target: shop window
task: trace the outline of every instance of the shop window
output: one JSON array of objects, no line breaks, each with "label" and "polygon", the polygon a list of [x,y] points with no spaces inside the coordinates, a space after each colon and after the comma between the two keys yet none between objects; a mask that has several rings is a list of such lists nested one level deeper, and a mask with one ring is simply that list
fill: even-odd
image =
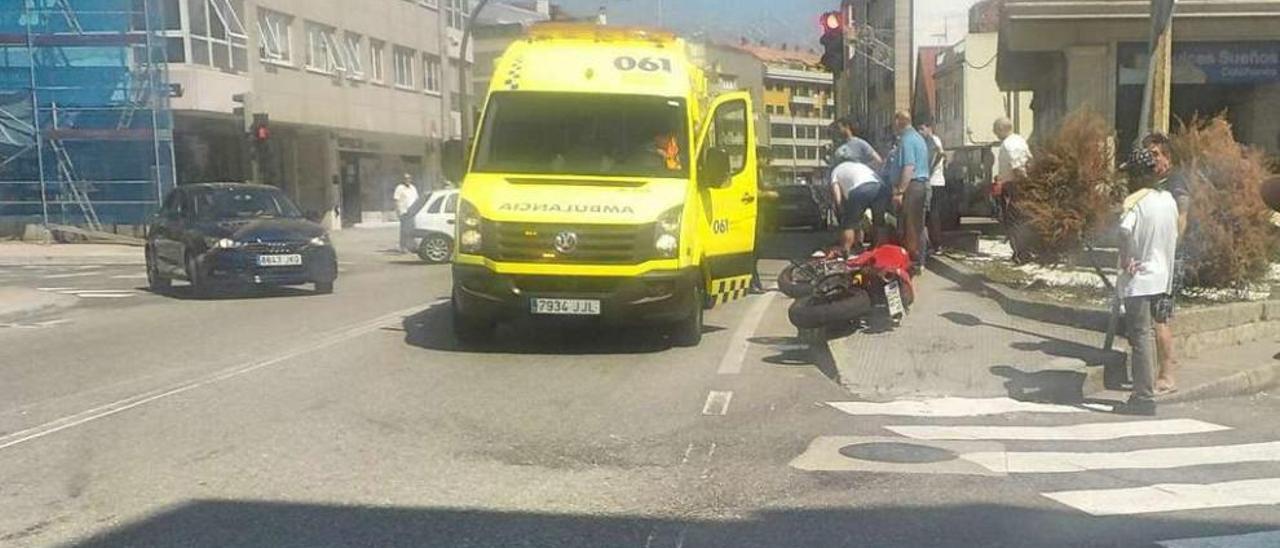
[{"label": "shop window", "polygon": [[260,9],[258,15],[258,29],[260,40],[259,54],[261,60],[287,64],[292,64],[291,31],[292,17],[279,13]]}]

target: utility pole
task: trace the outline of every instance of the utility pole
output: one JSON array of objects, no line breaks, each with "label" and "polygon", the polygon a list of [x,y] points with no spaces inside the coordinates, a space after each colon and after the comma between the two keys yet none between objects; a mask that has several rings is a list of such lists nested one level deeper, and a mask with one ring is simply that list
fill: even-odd
[{"label": "utility pole", "polygon": [[483,9],[489,2],[489,0],[479,0],[472,10],[468,19],[464,24],[462,40],[459,48],[458,93],[459,108],[461,120],[461,139],[464,145],[464,150],[470,150],[469,142],[472,132],[472,117],[470,111],[469,91],[471,86],[467,78],[467,55],[475,22]]},{"label": "utility pole", "polygon": [[1152,29],[1149,48],[1150,54],[1148,80],[1146,84],[1138,134],[1139,139],[1153,132],[1168,133],[1171,105],[1173,24],[1177,0],[1151,0],[1151,17]]}]

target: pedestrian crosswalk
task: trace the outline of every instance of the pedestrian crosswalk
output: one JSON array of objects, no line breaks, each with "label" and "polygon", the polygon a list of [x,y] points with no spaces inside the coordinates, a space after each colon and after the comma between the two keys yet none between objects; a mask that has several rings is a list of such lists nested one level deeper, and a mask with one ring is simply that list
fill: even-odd
[{"label": "pedestrian crosswalk", "polygon": [[139,294],[137,291],[128,289],[83,289],[67,287],[40,287],[39,291],[73,296],[88,299],[118,299],[134,297]]},{"label": "pedestrian crosswalk", "polygon": [[[1076,406],[1016,401],[1008,398],[939,398],[885,402],[828,402],[828,406],[850,416],[888,421],[879,427],[897,436],[892,438],[835,436],[821,437],[791,463],[794,468],[811,471],[846,471],[936,474],[970,474],[992,476],[1034,475],[1041,496],[1092,516],[1114,516],[1280,504],[1280,441],[1239,439],[1243,434],[1231,426],[1189,418],[1155,418],[1144,420],[1120,420]],[[886,465],[887,446],[906,457]],[[1082,479],[1075,475],[1097,472]],[[1173,476],[1158,472],[1176,470]]]}]

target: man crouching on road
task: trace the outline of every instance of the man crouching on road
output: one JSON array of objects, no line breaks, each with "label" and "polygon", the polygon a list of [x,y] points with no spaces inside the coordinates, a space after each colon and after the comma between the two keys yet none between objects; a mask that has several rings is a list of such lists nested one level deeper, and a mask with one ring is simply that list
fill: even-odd
[{"label": "man crouching on road", "polygon": [[1178,207],[1173,195],[1162,187],[1156,187],[1157,160],[1148,149],[1138,149],[1124,166],[1140,188],[1126,199],[1120,222],[1120,263],[1122,270],[1116,287],[1124,301],[1125,316],[1130,344],[1133,391],[1129,401],[1115,410],[1121,414],[1154,415],[1156,408],[1154,399],[1157,358],[1155,343],[1155,322],[1165,322],[1170,311],[1166,304],[1173,287],[1173,271],[1178,235]]}]

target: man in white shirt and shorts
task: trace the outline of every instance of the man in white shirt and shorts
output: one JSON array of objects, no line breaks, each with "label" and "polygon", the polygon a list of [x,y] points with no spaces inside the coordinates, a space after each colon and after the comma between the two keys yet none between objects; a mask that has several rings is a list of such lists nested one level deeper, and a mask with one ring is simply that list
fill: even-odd
[{"label": "man in white shirt and shorts", "polygon": [[837,210],[843,212],[842,223],[841,245],[846,255],[852,253],[853,249],[862,243],[863,235],[861,230],[866,212],[870,210],[872,214],[873,234],[873,241],[879,241],[881,228],[887,206],[887,194],[881,180],[872,168],[863,163],[847,161],[836,166],[831,173],[831,186]]}]

